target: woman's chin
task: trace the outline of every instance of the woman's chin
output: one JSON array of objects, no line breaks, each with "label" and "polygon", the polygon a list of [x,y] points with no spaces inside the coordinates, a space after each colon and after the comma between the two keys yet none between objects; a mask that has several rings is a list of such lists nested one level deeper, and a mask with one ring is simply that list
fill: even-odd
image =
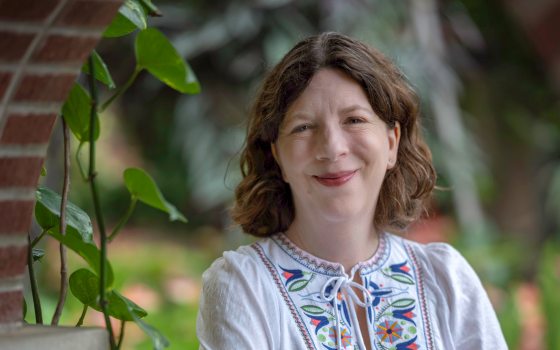
[{"label": "woman's chin", "polygon": [[363,215],[364,209],[351,204],[338,203],[330,205],[324,205],[320,211],[320,215],[323,220],[333,223],[340,223],[349,221],[354,219]]}]

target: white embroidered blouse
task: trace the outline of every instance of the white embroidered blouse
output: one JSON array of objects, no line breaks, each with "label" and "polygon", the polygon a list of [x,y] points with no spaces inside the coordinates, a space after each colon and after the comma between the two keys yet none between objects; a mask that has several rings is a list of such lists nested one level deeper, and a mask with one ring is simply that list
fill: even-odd
[{"label": "white embroidered blouse", "polygon": [[[365,350],[356,314],[366,308],[370,343],[367,349],[400,350],[436,349],[453,350],[499,350],[507,348],[494,311],[478,277],[462,256],[448,244],[438,243],[423,245],[387,233],[381,235],[378,249],[370,259],[354,266],[349,277],[341,264],[329,262],[313,256],[294,245],[284,234],[281,233],[233,251],[226,252],[203,274],[203,288],[197,322],[197,332],[201,349],[244,349],[267,350],[278,349]],[[354,274],[358,274],[360,283],[355,283]]]}]

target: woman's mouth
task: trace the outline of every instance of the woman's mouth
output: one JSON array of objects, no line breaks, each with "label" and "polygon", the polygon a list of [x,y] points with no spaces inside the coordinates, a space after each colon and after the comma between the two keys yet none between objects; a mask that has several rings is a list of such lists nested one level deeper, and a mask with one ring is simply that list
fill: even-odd
[{"label": "woman's mouth", "polygon": [[340,186],[347,182],[353,177],[357,170],[353,170],[351,171],[345,171],[333,173],[327,173],[315,176],[313,176],[318,182],[325,186],[331,187]]}]

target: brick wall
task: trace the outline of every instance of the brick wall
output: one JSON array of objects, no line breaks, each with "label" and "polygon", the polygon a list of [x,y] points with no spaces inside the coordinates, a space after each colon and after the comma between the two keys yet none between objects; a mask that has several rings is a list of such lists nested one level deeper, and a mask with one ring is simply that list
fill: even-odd
[{"label": "brick wall", "polygon": [[14,327],[22,323],[22,289],[27,257],[27,233],[31,223],[35,190],[53,126],[62,103],[66,97],[83,63],[100,38],[102,32],[115,15],[123,0],[0,0],[0,328]]}]

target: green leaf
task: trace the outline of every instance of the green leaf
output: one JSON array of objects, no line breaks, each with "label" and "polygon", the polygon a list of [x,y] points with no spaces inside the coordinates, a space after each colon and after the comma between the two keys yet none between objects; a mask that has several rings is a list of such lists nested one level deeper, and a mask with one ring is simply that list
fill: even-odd
[{"label": "green leaf", "polygon": [[43,166],[42,165],[40,175],[43,177],[47,175],[47,171],[45,167]]},{"label": "green leaf", "polygon": [[[90,97],[86,90],[79,84],[75,83],[70,92],[63,106],[62,111],[63,116],[71,131],[80,142],[89,142],[89,130],[92,102]],[[94,139],[97,140],[99,136],[99,119],[96,120],[96,129],[94,135]]]},{"label": "green leaf", "polygon": [[[95,73],[95,78],[107,86],[112,89],[115,88],[115,84],[112,78],[107,66],[98,53],[94,50],[91,54],[93,60]],[[89,64],[87,61],[82,67],[82,72],[88,74],[90,73],[89,68]]]},{"label": "green leaf", "polygon": [[306,287],[310,281],[311,280],[300,280],[293,282],[288,288],[290,292],[300,291]]},{"label": "green leaf", "polygon": [[[36,191],[36,195],[35,216],[38,223],[44,230],[52,229],[60,233],[60,216],[61,196],[57,193],[46,187],[39,187]],[[80,236],[82,241],[88,243],[92,242],[93,231],[91,221],[88,215],[80,208],[68,200],[66,207],[66,229],[67,233],[72,232]]]},{"label": "green leaf", "polygon": [[312,314],[318,315],[323,313],[324,311],[324,309],[320,307],[313,305],[305,305],[301,308],[306,312]]},{"label": "green leaf", "polygon": [[133,32],[139,28],[120,12],[115,16],[112,22],[107,29],[103,32],[103,37],[110,38],[119,37],[124,36]]},{"label": "green leaf", "polygon": [[[99,304],[99,285],[100,281],[98,276],[89,270],[83,268],[76,271],[70,276],[69,281],[70,288],[73,295],[84,304],[98,311],[102,312],[102,308]],[[135,303],[122,295],[115,290],[111,290],[106,293],[107,311],[110,316],[120,320],[129,321],[134,321],[134,317],[142,318],[146,316],[147,312]]]},{"label": "green leaf", "polygon": [[195,94],[200,92],[200,86],[192,70],[189,66],[179,55],[173,46],[161,32],[153,28],[149,28],[140,32],[136,38],[135,45],[135,51],[138,68],[146,69],[157,78],[172,88],[183,93]]},{"label": "green leaf", "polygon": [[410,298],[402,298],[404,299],[400,299],[392,303],[391,306],[397,308],[405,308],[411,305],[415,302],[415,300]]},{"label": "green leaf", "polygon": [[402,275],[396,274],[392,274],[394,275],[390,275],[391,278],[399,282],[411,285],[415,284],[414,283],[414,282],[410,277]]},{"label": "green leaf", "polygon": [[168,213],[170,221],[177,221],[187,222],[186,218],[171,204],[166,201],[152,177],[143,170],[138,168],[129,168],[124,171],[123,175],[126,187],[127,187],[132,197],[135,198],[152,207]]},{"label": "green leaf", "polygon": [[117,319],[127,321],[133,321],[136,317],[140,319],[146,316],[147,312],[142,308],[129,299],[120,294],[116,290],[112,290],[106,294],[107,300],[107,308],[109,315]]},{"label": "green leaf", "polygon": [[70,289],[73,295],[84,304],[95,308],[99,295],[99,278],[96,274],[85,268],[81,268],[72,273],[69,279],[69,283]]},{"label": "green leaf", "polygon": [[[67,229],[64,237],[60,232],[59,226],[60,214],[59,208],[61,199],[59,195],[47,188],[41,187],[37,190],[37,200],[35,210],[36,220],[43,229],[47,230],[50,235],[82,257],[96,273],[100,273],[100,252],[92,239],[93,234],[90,220],[86,213],[69,201],[67,205]],[[113,273],[110,265],[107,261],[107,284],[111,285],[113,281]]]},{"label": "green leaf", "polygon": [[[68,231],[64,237],[58,231],[50,230],[49,229],[48,234],[82,257],[99,277],[100,275],[100,270],[101,252],[93,242],[84,242],[78,234],[73,231]],[[114,277],[113,271],[109,261],[106,261],[106,283],[108,288],[113,285]]]},{"label": "green leaf", "polygon": [[154,350],[161,350],[170,345],[170,344],[166,337],[155,328],[145,322],[133,313],[132,313],[135,323],[151,338],[153,347]]},{"label": "green leaf", "polygon": [[45,254],[45,250],[37,248],[32,248],[32,258],[34,262],[37,261],[39,261]]},{"label": "green leaf", "polygon": [[158,8],[153,4],[151,0],[139,0],[139,1],[142,5],[143,6],[145,11],[151,16],[162,16],[162,15]]},{"label": "green leaf", "polygon": [[143,8],[141,4],[136,1],[130,0],[125,0],[124,4],[120,7],[119,12],[121,14],[125,17],[139,29],[143,30],[147,28],[147,22],[146,15]]}]

